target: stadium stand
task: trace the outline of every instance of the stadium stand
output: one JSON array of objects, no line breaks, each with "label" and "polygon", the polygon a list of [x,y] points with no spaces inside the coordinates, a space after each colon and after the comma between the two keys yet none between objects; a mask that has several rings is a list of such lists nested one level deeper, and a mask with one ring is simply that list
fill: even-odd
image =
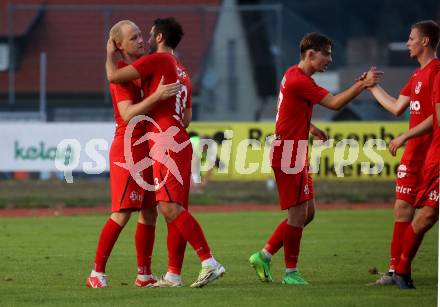
[{"label": "stadium stand", "polygon": [[[203,64],[203,59],[209,45],[216,20],[216,12],[209,11],[209,6],[218,6],[221,0],[179,0],[149,1],[146,7],[146,1],[131,1],[130,5],[121,5],[120,1],[104,0],[76,1],[74,7],[69,0],[53,0],[41,1],[24,0],[11,3],[23,5],[35,5],[34,9],[17,7],[12,16],[14,47],[20,51],[16,53],[15,87],[17,98],[17,105],[11,106],[6,103],[0,104],[0,111],[30,110],[37,105],[39,88],[39,59],[41,51],[47,54],[47,94],[49,112],[53,115],[69,113],[69,108],[78,107],[103,107],[103,101],[110,105],[104,71],[106,37],[110,26],[120,19],[131,19],[139,25],[146,36],[154,19],[160,17],[176,16],[183,25],[185,32],[185,38],[178,50],[180,56],[190,71],[196,91]],[[10,29],[8,25],[8,1],[0,0],[0,44],[8,44]],[[8,71],[0,71],[0,100],[7,101],[8,81]],[[111,119],[112,110],[109,108],[108,112],[102,111],[102,117]],[[60,110],[61,106],[68,109]]]},{"label": "stadium stand", "polygon": [[[153,18],[175,15],[182,23],[187,34],[178,49],[179,55],[190,71],[194,85],[195,119],[200,112],[199,120],[273,120],[276,108],[276,99],[281,71],[296,62],[299,56],[297,45],[304,33],[318,30],[327,34],[335,40],[335,51],[330,71],[338,75],[338,88],[346,88],[359,73],[373,64],[386,71],[383,85],[396,95],[404,81],[417,64],[408,58],[404,44],[407,39],[409,25],[421,17],[440,20],[440,6],[438,0],[427,0],[420,2],[410,0],[394,1],[369,0],[360,8],[355,2],[348,0],[305,2],[301,0],[161,0],[149,1],[135,0],[121,7],[120,1],[110,0],[75,1],[75,6],[69,0],[13,0],[0,0],[0,102],[0,118],[11,118],[4,111],[34,111],[38,109],[39,89],[39,57],[41,52],[47,53],[47,119],[67,121],[86,120],[112,120],[112,113],[104,71],[104,46],[108,29],[115,21],[128,18],[138,23],[143,31],[148,31]],[[215,50],[213,42],[230,38],[233,33],[216,29],[221,15],[218,6],[232,3],[247,6],[278,4],[282,7],[280,34],[274,19],[279,17],[270,10],[240,10],[241,28],[232,30],[238,32],[243,31],[247,50],[243,51],[236,41],[242,36],[237,36],[233,45],[236,54],[225,60],[219,49]],[[340,114],[316,108],[315,117],[319,120],[393,120],[390,116],[374,103],[366,92]],[[32,10],[15,10],[13,16],[13,33],[16,62],[15,78],[16,104],[2,103],[8,101],[8,72],[2,69],[2,52],[8,43],[10,29],[7,3],[35,6]],[[219,67],[228,67],[227,63],[236,63],[236,68],[243,60],[239,54],[246,54],[249,69],[238,69],[232,74],[221,75]],[[222,25],[235,24],[229,16]],[[240,94],[240,85],[246,84],[246,90]],[[277,40],[280,36],[282,40],[280,49]],[[250,75],[253,82],[246,82]],[[242,95],[249,98],[246,102]],[[28,118],[35,116],[29,113]]]}]

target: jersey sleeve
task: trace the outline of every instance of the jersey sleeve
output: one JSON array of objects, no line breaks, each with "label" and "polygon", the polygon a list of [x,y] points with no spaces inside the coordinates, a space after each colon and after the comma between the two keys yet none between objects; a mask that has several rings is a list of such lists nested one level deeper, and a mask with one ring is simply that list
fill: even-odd
[{"label": "jersey sleeve", "polygon": [[140,58],[131,64],[135,69],[141,75],[141,79],[144,79],[151,75],[152,75],[156,68],[157,63],[155,55],[145,55]]},{"label": "jersey sleeve", "polygon": [[314,80],[310,78],[309,79],[303,78],[297,79],[294,83],[293,89],[295,90],[297,94],[306,100],[311,102],[313,105],[319,103],[324,97],[328,95],[329,91],[322,87],[316,84]]},{"label": "jersey sleeve", "polygon": [[133,94],[133,85],[130,83],[121,83],[119,84],[111,83],[111,90],[113,91],[115,99],[115,104],[119,103],[123,101],[128,101],[128,100],[133,102],[135,98]]},{"label": "jersey sleeve", "polygon": [[400,93],[400,95],[410,97],[411,93],[411,90],[412,78],[410,78],[406,85],[403,87]]},{"label": "jersey sleeve", "polygon": [[434,105],[436,104],[440,104],[440,72],[438,72],[434,80],[432,96],[432,101]]}]

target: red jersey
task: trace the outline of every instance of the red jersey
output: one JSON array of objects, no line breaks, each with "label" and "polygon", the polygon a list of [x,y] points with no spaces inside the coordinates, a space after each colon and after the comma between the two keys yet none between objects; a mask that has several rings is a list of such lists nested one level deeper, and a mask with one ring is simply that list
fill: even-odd
[{"label": "red jersey", "polygon": [[[151,55],[145,55],[136,61],[131,65],[141,74],[142,83],[142,87],[146,96],[148,96],[156,90],[162,76],[164,76],[164,84],[172,83],[179,80],[182,86],[181,91],[175,96],[159,102],[147,115],[153,119],[163,131],[172,126],[178,127],[182,130],[185,130],[182,122],[185,109],[191,108],[191,94],[192,88],[189,76],[184,66],[172,55],[168,53],[156,53]],[[153,127],[147,131],[158,131],[157,127]]]},{"label": "red jersey", "polygon": [[[432,100],[432,94],[434,79],[440,68],[440,60],[434,59],[423,68],[420,68],[416,70],[402,90],[400,94],[401,95],[410,97],[410,112],[409,125],[410,129],[416,126],[422,122],[433,113]],[[409,140],[405,148],[402,160],[408,160],[417,163],[421,163],[425,160],[427,151],[431,142],[432,132],[419,137]]]},{"label": "red jersey", "polygon": [[[130,100],[134,105],[142,100],[140,82],[137,86],[136,80],[130,82],[115,84],[117,83],[110,83],[110,93],[111,93],[114,112],[115,124],[116,122],[115,136],[124,136],[127,125],[121,116],[117,105],[119,102]],[[145,122],[141,122],[137,124],[133,132],[133,136],[137,136],[142,135],[145,131]],[[124,62],[120,61],[118,64],[118,68],[126,66]]]},{"label": "red jersey", "polygon": [[274,142],[273,151],[272,166],[281,166],[282,155],[285,140],[293,140],[291,163],[295,161],[299,140],[308,140],[311,120],[314,105],[320,102],[329,92],[325,89],[317,85],[313,79],[302,71],[297,65],[289,68],[282,79],[278,101],[278,112],[276,118],[275,136],[279,143]]},{"label": "red jersey", "polygon": [[432,166],[438,165],[440,162],[440,136],[439,119],[435,110],[435,105],[440,103],[440,71],[436,76],[434,83],[432,100],[434,112],[433,110],[433,127],[432,140],[426,157],[425,166],[428,168]]}]

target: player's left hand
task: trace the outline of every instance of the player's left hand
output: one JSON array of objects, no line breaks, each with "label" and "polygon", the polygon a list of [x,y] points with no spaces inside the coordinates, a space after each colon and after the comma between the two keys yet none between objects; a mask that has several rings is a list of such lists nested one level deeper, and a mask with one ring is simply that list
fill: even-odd
[{"label": "player's left hand", "polygon": [[381,76],[384,74],[383,71],[379,71],[376,67],[371,67],[365,76],[365,78],[360,81],[364,83],[365,88],[368,88],[374,86],[379,83]]},{"label": "player's left hand", "polygon": [[107,55],[114,55],[118,50],[118,48],[117,48],[114,40],[110,38],[109,38],[107,42],[106,51],[107,51]]},{"label": "player's left hand", "polygon": [[405,135],[400,135],[392,140],[389,145],[389,149],[390,153],[394,156],[396,156],[397,150],[401,147],[402,147],[406,140],[404,136]]},{"label": "player's left hand", "polygon": [[160,100],[166,99],[172,96],[175,96],[181,89],[181,85],[178,79],[175,83],[165,84],[164,83],[164,76],[162,76],[160,80],[159,84],[155,92],[156,92],[159,97]]}]

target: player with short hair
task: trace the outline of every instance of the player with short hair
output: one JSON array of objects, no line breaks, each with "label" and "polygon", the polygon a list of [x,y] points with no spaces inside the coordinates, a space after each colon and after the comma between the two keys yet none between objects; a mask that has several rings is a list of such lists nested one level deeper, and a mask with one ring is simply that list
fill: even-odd
[{"label": "player with short hair", "polygon": [[426,156],[423,168],[423,178],[419,187],[417,196],[414,203],[416,207],[421,208],[412,222],[407,228],[404,235],[403,240],[402,252],[400,256],[400,260],[392,277],[397,286],[402,289],[411,289],[415,288],[411,277],[411,264],[416,254],[426,232],[438,221],[439,211],[439,207],[440,145],[440,125],[439,121],[440,115],[440,72],[438,72],[433,84],[433,93],[432,102],[434,111],[432,116],[428,117],[425,121],[412,128],[400,136],[391,141],[389,148],[392,154],[395,155],[398,148],[400,147],[407,141],[425,134],[432,132],[432,140]]},{"label": "player with short hair", "polygon": [[[188,201],[190,184],[192,149],[186,129],[191,119],[191,81],[185,68],[177,59],[174,54],[174,50],[178,45],[183,35],[182,26],[173,18],[155,19],[151,30],[149,42],[151,54],[143,57],[130,65],[121,69],[117,69],[113,57],[114,52],[111,48],[112,43],[108,44],[106,69],[109,82],[124,82],[140,78],[144,81],[144,92],[148,93],[156,88],[163,74],[166,82],[180,81],[182,86],[180,92],[175,96],[163,101],[148,114],[155,123],[147,122],[147,132],[156,134],[155,138],[149,137],[148,142],[151,149],[157,144],[153,139],[160,140],[161,149],[156,146],[157,150],[156,155],[150,156],[155,160],[153,166],[153,175],[156,185],[155,195],[160,211],[165,217],[168,228],[167,244],[169,257],[168,262],[168,271],[154,286],[159,287],[182,287],[181,270],[187,241],[196,252],[202,264],[202,268],[198,277],[191,287],[202,287],[226,273],[224,267],[216,261],[212,254],[202,229],[197,221],[188,211]],[[177,170],[167,168],[175,162]],[[166,149],[166,155],[160,155],[164,148]],[[171,135],[171,141],[166,141]],[[180,176],[175,176],[176,170]]]},{"label": "player with short hair", "polygon": [[[139,287],[149,287],[156,281],[151,272],[151,257],[154,243],[157,212],[157,204],[154,197],[154,193],[146,191],[136,184],[128,171],[114,163],[125,163],[124,150],[124,136],[128,121],[134,116],[148,112],[159,101],[175,95],[181,87],[176,83],[163,86],[163,79],[156,91],[146,99],[142,100],[140,87],[140,83],[130,82],[119,84],[110,84],[110,90],[113,104],[116,127],[115,134],[110,151],[110,178],[112,202],[112,212],[101,233],[96,252],[94,268],[86,282],[87,286],[93,288],[104,288],[108,286],[105,271],[107,260],[120,233],[130,218],[132,211],[139,211],[138,220],[135,237],[135,241],[137,256],[138,274],[134,284]],[[123,61],[119,62],[119,67],[129,64],[144,55],[144,44],[140,30],[134,23],[128,20],[124,20],[115,24],[110,31],[110,37],[115,43]],[[148,152],[147,144],[131,147],[134,162],[140,161]],[[145,131],[145,125],[140,124],[134,128],[131,141],[132,146]],[[147,181],[152,182],[152,173],[146,170],[140,175]]]},{"label": "player with short hair", "polygon": [[303,230],[304,226],[312,220],[315,212],[315,203],[312,178],[309,173],[307,152],[308,134],[312,130],[311,121],[314,104],[319,104],[333,110],[338,110],[355,98],[365,89],[377,83],[382,72],[378,71],[374,68],[370,69],[364,78],[358,80],[348,89],[336,95],[333,95],[315,83],[311,76],[317,72],[324,72],[332,61],[333,42],[327,37],[319,33],[309,33],[300,41],[301,58],[299,64],[290,67],[285,73],[280,86],[280,92],[278,102],[278,112],[276,117],[275,140],[272,145],[272,165],[278,189],[281,209],[287,211],[288,218],[283,221],[278,225],[262,250],[252,255],[249,260],[251,264],[255,269],[260,280],[267,282],[272,281],[270,261],[273,255],[283,246],[286,271],[282,283],[292,285],[303,285],[308,283],[297,271],[297,264]]},{"label": "player with short hair", "polygon": [[[412,75],[396,100],[378,85],[369,89],[376,100],[387,110],[397,116],[401,115],[409,105],[410,110],[409,127],[413,128],[431,116],[433,112],[432,102],[431,104],[434,77],[440,68],[440,62],[436,55],[439,42],[440,29],[436,22],[429,20],[415,23],[411,28],[407,44],[410,57],[417,60],[420,66]],[[423,165],[428,148],[431,142],[432,134],[428,133],[409,139],[399,165],[396,182],[396,198],[394,206],[394,226],[390,248],[390,260],[388,272],[382,276],[375,283],[379,285],[389,285],[393,283],[392,275],[398,265],[404,242],[404,235],[413,220],[416,208],[416,197],[423,180]]]}]

